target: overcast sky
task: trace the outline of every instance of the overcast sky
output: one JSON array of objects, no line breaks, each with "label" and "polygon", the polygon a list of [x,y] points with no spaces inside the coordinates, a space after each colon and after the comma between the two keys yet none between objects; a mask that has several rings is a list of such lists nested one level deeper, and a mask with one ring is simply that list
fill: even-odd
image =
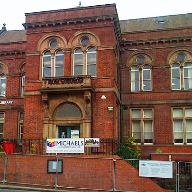
[{"label": "overcast sky", "polygon": [[[174,0],[81,0],[81,6],[90,6],[116,3],[118,15],[120,20],[142,18],[169,15],[192,13],[192,0],[184,0],[180,1]],[[7,30],[17,30],[24,29],[21,23],[25,23],[25,13],[53,10],[62,9],[73,8],[79,5],[79,0],[58,0],[54,1],[50,0],[1,0],[0,5],[0,29],[5,22]]]}]

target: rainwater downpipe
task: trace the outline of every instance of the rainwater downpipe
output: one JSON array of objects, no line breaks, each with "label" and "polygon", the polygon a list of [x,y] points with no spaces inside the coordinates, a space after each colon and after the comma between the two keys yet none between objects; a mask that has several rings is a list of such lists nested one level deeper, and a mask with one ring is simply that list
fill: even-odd
[{"label": "rainwater downpipe", "polygon": [[122,48],[118,49],[120,50],[120,60],[119,58],[120,64],[119,68],[120,72],[119,76],[120,80],[120,143],[122,143],[122,134],[123,124],[122,126],[123,121],[123,117],[122,110],[123,110],[122,105],[122,54],[124,53],[124,49],[120,49]]}]

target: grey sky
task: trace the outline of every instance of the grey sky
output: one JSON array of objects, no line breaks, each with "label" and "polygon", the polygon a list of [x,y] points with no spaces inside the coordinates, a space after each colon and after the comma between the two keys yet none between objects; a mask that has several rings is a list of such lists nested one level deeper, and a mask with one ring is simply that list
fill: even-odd
[{"label": "grey sky", "polygon": [[[170,15],[192,13],[192,1],[190,0],[177,1],[173,0],[131,0],[133,1],[127,0],[81,0],[82,6],[90,6],[116,3],[118,13],[120,21],[121,20],[131,19],[142,18],[159,16]],[[18,30],[23,29],[22,23],[26,22],[25,21],[25,13],[44,11],[62,9],[73,8],[79,5],[79,0],[59,0],[55,1],[47,0],[32,0],[34,1],[28,0],[7,0],[1,2],[0,19],[0,29],[3,25],[3,23],[6,23],[7,30]]]}]

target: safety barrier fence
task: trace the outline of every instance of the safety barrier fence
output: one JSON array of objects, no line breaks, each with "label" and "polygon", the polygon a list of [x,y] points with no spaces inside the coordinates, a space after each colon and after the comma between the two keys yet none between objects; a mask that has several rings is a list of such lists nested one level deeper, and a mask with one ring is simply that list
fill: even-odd
[{"label": "safety barrier fence", "polygon": [[155,178],[139,177],[138,167],[139,163],[139,159],[129,159],[125,160],[115,155],[93,155],[89,156],[83,155],[40,155],[28,154],[30,155],[16,154],[12,154],[8,155],[1,152],[0,155],[0,182],[6,185],[9,184],[37,187],[57,189],[96,191],[135,191],[139,192],[142,191],[149,192],[153,191],[158,192],[162,191],[188,192],[192,190],[192,168],[191,162],[173,162],[173,178]]}]

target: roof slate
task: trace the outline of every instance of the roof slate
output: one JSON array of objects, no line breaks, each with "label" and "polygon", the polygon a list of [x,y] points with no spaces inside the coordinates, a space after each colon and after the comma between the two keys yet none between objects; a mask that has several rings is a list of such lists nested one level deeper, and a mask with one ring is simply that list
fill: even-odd
[{"label": "roof slate", "polygon": [[16,43],[21,42],[26,42],[27,39],[26,32],[25,30],[13,30],[11,31],[7,31],[3,32],[0,36],[0,44]]},{"label": "roof slate", "polygon": [[[192,13],[190,13],[186,14],[174,15],[157,17],[145,18],[136,19],[126,20],[121,20],[120,22],[121,32],[124,33],[140,32],[145,31],[167,30],[172,29],[184,28],[188,28],[192,27]],[[160,20],[164,19],[165,22],[164,23],[160,22],[158,22],[158,18],[160,18]]]},{"label": "roof slate", "polygon": [[[121,20],[120,22],[121,32],[123,33],[127,33],[142,32],[147,31],[166,30],[184,28],[191,28],[192,26],[192,13],[187,13],[189,14],[172,15],[168,16],[155,17],[126,20]],[[15,30],[11,31],[7,31],[3,32],[0,36],[0,44],[5,44],[22,42],[26,42],[27,39],[26,30]],[[164,20],[166,22],[162,23],[163,22],[158,23],[158,17],[160,21]]]}]

